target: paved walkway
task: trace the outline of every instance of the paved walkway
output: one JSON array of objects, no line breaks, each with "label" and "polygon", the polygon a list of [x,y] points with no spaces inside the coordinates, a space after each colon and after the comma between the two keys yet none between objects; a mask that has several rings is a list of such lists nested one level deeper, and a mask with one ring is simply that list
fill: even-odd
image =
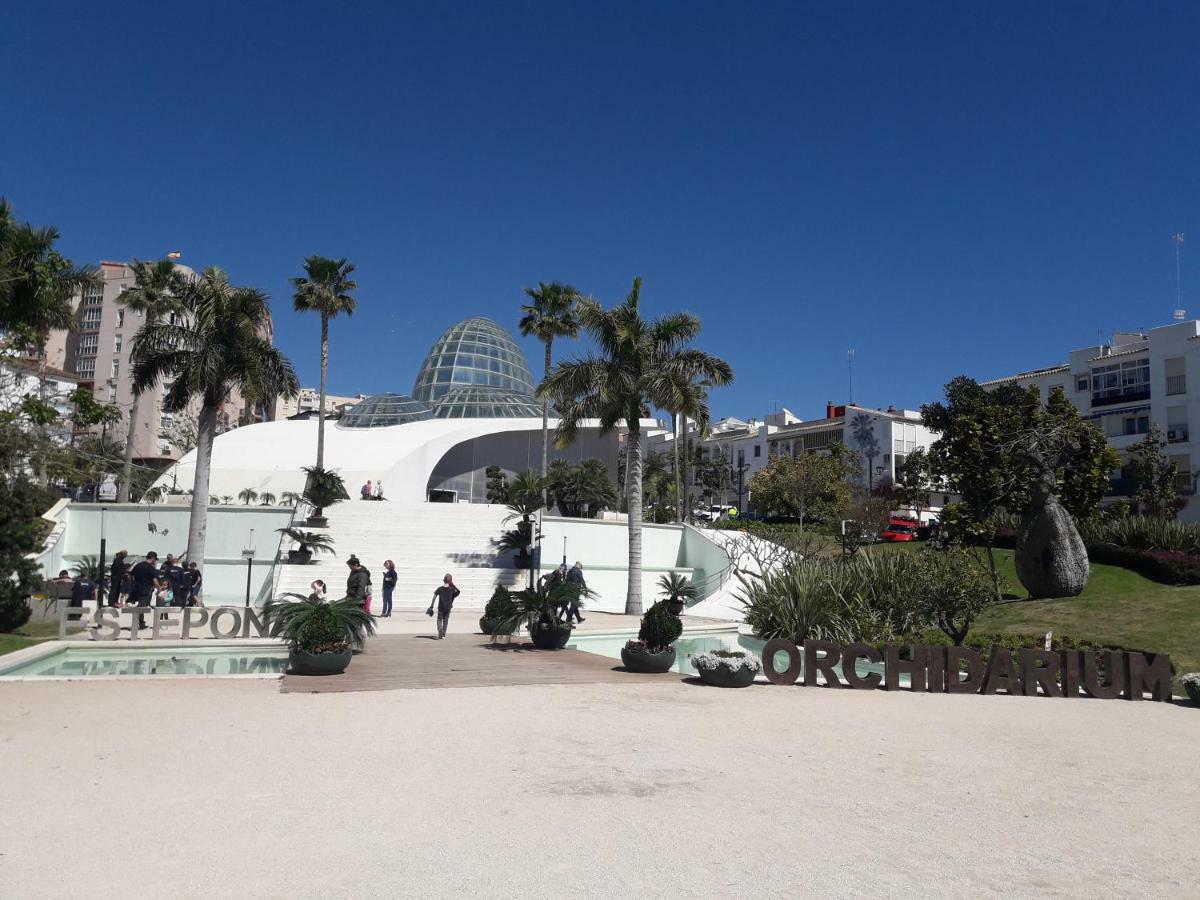
[{"label": "paved walkway", "polygon": [[577,650],[541,651],[519,638],[510,643],[492,643],[490,638],[479,634],[449,634],[442,641],[425,634],[379,635],[369,641],[366,651],[357,655],[345,673],[335,676],[285,675],[281,689],[285,693],[309,692],[328,693],[458,687],[482,687],[512,685],[621,683],[670,680],[679,681],[679,674],[643,675],[625,672],[619,660]]}]

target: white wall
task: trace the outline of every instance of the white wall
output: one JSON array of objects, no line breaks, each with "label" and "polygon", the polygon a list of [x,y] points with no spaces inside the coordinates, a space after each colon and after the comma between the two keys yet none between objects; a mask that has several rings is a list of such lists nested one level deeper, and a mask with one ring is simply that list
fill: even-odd
[{"label": "white wall", "polygon": [[[108,565],[119,550],[128,550],[131,558],[139,559],[150,550],[156,551],[163,560],[168,553],[182,555],[186,548],[190,509],[184,506],[125,504],[70,504],[60,508],[57,516],[63,527],[61,535],[50,550],[38,559],[45,577],[52,578],[63,568],[70,569],[83,555],[99,556],[102,511]],[[251,598],[255,598],[271,574],[282,537],[275,530],[290,524],[293,512],[290,507],[210,507],[205,559],[202,566],[206,602],[213,604],[245,602],[247,563],[241,554],[253,536],[254,555],[251,576]]]}]

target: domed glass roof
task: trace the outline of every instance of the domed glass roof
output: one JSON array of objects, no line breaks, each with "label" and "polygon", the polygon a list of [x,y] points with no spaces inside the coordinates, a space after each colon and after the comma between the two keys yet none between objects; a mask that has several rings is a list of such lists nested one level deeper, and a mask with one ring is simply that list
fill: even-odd
[{"label": "domed glass roof", "polygon": [[453,388],[467,385],[486,386],[524,396],[531,403],[534,385],[528,364],[523,353],[509,333],[494,321],[481,317],[472,317],[459,322],[444,332],[433,345],[418,373],[412,395],[417,400],[431,405]]},{"label": "domed glass roof", "polygon": [[346,409],[338,423],[341,427],[356,428],[385,427],[430,418],[434,415],[427,405],[402,394],[385,393],[368,397],[353,406]]},{"label": "domed glass roof", "polygon": [[445,419],[472,418],[514,418],[541,417],[542,407],[530,395],[482,385],[453,386],[433,405],[433,417]]}]

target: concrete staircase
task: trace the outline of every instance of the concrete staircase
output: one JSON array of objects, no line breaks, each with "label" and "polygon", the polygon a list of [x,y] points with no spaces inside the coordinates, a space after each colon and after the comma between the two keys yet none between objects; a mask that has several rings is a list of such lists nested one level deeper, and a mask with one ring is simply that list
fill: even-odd
[{"label": "concrete staircase", "polygon": [[[309,565],[282,564],[276,567],[274,597],[288,591],[308,595],[312,580],[325,580],[333,597],[342,596],[349,570],[345,560],[355,554],[372,574],[373,612],[381,611],[383,561],[393,559],[399,576],[393,598],[395,608],[427,608],[434,590],[448,572],[462,591],[455,608],[482,609],[498,583],[512,588],[524,585],[528,573],[511,567],[509,555],[501,557],[490,543],[512,524],[503,524],[509,510],[500,505],[424,503],[411,505],[350,499],[327,509],[328,531],[335,540],[335,553],[317,554]],[[282,559],[291,545],[285,537],[282,547]]]}]

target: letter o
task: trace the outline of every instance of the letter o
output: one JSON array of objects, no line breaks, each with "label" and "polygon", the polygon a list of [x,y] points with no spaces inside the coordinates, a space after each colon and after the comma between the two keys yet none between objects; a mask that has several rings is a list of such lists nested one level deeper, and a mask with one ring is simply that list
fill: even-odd
[{"label": "letter o", "polygon": [[[210,632],[214,638],[230,639],[238,637],[241,629],[241,616],[239,610],[233,607],[220,607],[212,613],[210,620]],[[227,613],[233,617],[233,624],[231,629],[227,633],[221,631],[218,625],[221,615]]]},{"label": "letter o", "polygon": [[[773,638],[765,644],[762,653],[762,662],[764,674],[771,683],[782,685],[791,685],[796,682],[801,672],[802,660],[799,648],[791,641],[781,638]],[[775,655],[780,652],[785,653],[789,656],[790,663],[785,670],[780,671],[775,668]]]}]

